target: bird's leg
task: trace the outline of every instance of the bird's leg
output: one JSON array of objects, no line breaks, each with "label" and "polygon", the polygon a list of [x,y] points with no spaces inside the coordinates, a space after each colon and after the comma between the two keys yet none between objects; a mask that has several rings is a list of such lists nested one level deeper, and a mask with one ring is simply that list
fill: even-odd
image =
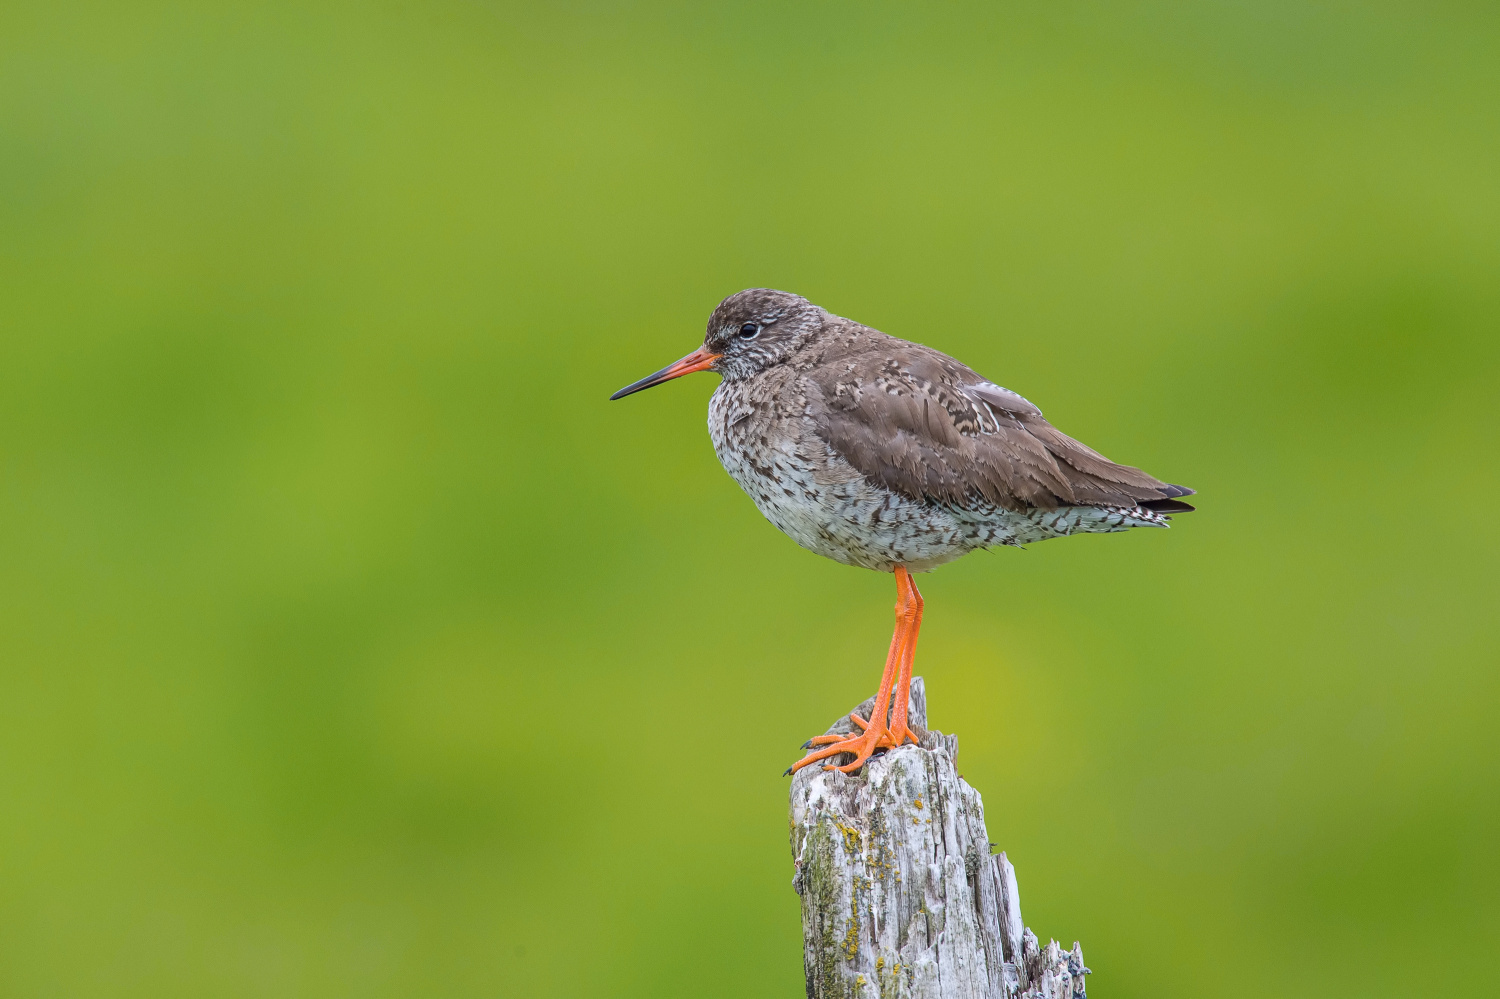
[{"label": "bird's leg", "polygon": [[[914,618],[915,609],[911,604],[907,585],[902,579],[910,580],[903,568],[898,567],[898,601],[896,607],[896,625],[878,692],[868,721],[851,712],[851,719],[864,731],[852,736],[827,735],[815,737],[806,745],[819,747],[789,768],[788,775],[816,761],[844,753],[853,753],[856,758],[852,763],[836,768],[850,773],[862,767],[876,748],[896,745],[891,739],[886,722],[893,682],[903,660],[908,658],[908,637]],[[825,765],[825,769],[835,769],[830,765]]]},{"label": "bird's leg", "polygon": [[[854,761],[842,766],[825,768],[851,773],[863,766],[874,749],[891,748],[903,744],[906,738],[918,741],[906,726],[907,702],[903,700],[891,703],[890,725],[887,724],[887,687],[891,679],[897,679],[897,689],[890,692],[899,698],[909,698],[910,677],[922,607],[920,595],[905,567],[897,566],[895,572],[898,587],[897,622],[886,671],[868,722],[851,713],[851,719],[864,730],[857,741],[861,744]],[[895,666],[893,677],[892,658]]]},{"label": "bird's leg", "polygon": [[899,586],[903,581],[910,592],[908,602],[912,618],[900,663],[889,727],[889,736],[894,746],[903,745],[908,739],[915,744],[921,742],[907,725],[909,706],[909,694],[915,655],[923,613],[924,602],[912,576],[899,566],[895,569]]},{"label": "bird's leg", "polygon": [[[906,587],[906,604],[911,617],[905,637],[903,650],[898,662],[898,671],[892,700],[888,732],[892,746],[904,744],[907,739],[916,744],[921,741],[907,726],[911,679],[914,666],[914,657],[922,619],[924,603],[914,579],[904,568],[898,566],[895,571],[899,587]],[[841,736],[820,736],[810,741],[811,745],[827,744],[845,738]],[[868,728],[869,722],[852,711],[850,719],[862,731]]]},{"label": "bird's leg", "polygon": [[[844,753],[850,753],[856,756],[854,764],[838,768],[850,772],[864,764],[882,741],[889,745],[885,722],[891,690],[903,647],[902,640],[906,615],[902,614],[898,616],[897,628],[871,713],[871,720],[867,721],[852,712],[850,717],[864,730],[856,735],[826,735],[814,737],[806,745],[819,747],[791,766],[785,773],[790,774],[814,762]],[[834,769],[830,764],[824,769]]]},{"label": "bird's leg", "polygon": [[[898,604],[895,628],[881,682],[882,693],[895,676],[895,672],[899,665],[902,648],[904,609]],[[804,747],[823,746],[849,741],[857,737],[841,734],[825,734],[810,738]],[[857,728],[859,732],[865,732],[870,728],[871,722],[862,717],[855,711],[851,711],[849,715],[850,720]],[[877,713],[872,707],[871,717],[884,717],[884,712]],[[803,763],[811,761],[799,761]]]}]

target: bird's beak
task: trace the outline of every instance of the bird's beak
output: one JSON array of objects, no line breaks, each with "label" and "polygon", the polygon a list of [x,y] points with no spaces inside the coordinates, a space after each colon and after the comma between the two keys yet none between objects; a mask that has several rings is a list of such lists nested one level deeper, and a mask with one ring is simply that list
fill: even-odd
[{"label": "bird's beak", "polygon": [[666,367],[615,392],[609,399],[615,400],[675,378],[691,373],[708,369],[723,355],[710,352],[706,347],[701,347],[688,355]]}]

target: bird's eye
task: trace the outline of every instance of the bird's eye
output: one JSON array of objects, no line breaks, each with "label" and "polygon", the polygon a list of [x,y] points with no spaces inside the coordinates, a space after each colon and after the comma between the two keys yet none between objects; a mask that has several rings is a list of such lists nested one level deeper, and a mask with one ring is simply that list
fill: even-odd
[{"label": "bird's eye", "polygon": [[758,334],[761,328],[757,325],[752,323],[747,323],[742,326],[739,331],[739,338],[747,340],[754,339]]}]

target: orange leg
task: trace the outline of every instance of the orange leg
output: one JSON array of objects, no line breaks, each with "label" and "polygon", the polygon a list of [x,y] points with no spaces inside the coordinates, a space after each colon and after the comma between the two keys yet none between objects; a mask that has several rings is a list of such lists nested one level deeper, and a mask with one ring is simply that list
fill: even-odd
[{"label": "orange leg", "polygon": [[885,720],[891,689],[902,653],[906,608],[898,602],[897,611],[897,624],[870,720],[859,719],[853,712],[851,716],[863,730],[862,734],[851,736],[819,736],[809,741],[810,745],[821,746],[788,769],[788,775],[811,763],[847,752],[855,754],[857,764],[862,765],[878,746],[880,739],[885,733]]},{"label": "orange leg", "polygon": [[[898,604],[897,611],[897,628],[893,636],[881,682],[883,691],[888,680],[897,675],[893,671],[892,662],[896,663],[898,670],[902,646],[897,644],[904,638],[902,630],[905,612]],[[826,734],[813,737],[803,744],[803,748],[818,746],[825,746],[850,740],[851,736],[832,734]],[[870,729],[871,722],[862,717],[854,710],[849,715],[850,720],[861,733]],[[799,765],[809,761],[800,761]],[[872,710],[872,717],[877,714]]]},{"label": "orange leg", "polygon": [[[895,630],[870,719],[866,720],[851,712],[851,719],[862,730],[858,735],[844,736],[828,735],[815,737],[806,745],[819,747],[788,769],[788,775],[814,762],[844,753],[852,753],[856,757],[853,762],[837,768],[844,772],[852,772],[861,768],[877,748],[896,746],[912,736],[905,724],[906,712],[904,704],[892,721],[900,724],[890,727],[901,733],[900,741],[894,740],[886,722],[893,683],[899,674],[905,677],[905,683],[900,685],[900,696],[908,696],[912,658],[914,654],[915,628],[920,622],[921,598],[904,567],[895,568],[898,588]],[[835,769],[830,764],[824,769]]]},{"label": "orange leg", "polygon": [[915,652],[922,620],[924,602],[911,576],[898,568],[898,585],[903,577],[910,592],[909,601],[913,617],[906,643],[905,651],[900,664],[891,715],[890,737],[894,745],[903,745],[908,739],[914,743],[921,741],[910,730],[907,725],[910,685],[914,663]]},{"label": "orange leg", "polygon": [[[905,595],[908,609],[914,611],[914,619],[909,622],[909,634],[905,636],[904,649],[899,661],[898,671],[891,707],[891,723],[888,731],[891,746],[901,745],[908,739],[915,744],[921,742],[906,725],[910,701],[910,684],[914,662],[914,655],[921,625],[924,602],[912,576],[901,567],[896,570],[898,585],[898,599]],[[822,746],[845,740],[847,736],[833,735],[821,735],[809,740],[806,746]],[[849,718],[862,731],[868,729],[870,723],[852,711]],[[904,594],[900,588],[903,581],[908,592]],[[898,628],[902,611],[898,604]]]}]

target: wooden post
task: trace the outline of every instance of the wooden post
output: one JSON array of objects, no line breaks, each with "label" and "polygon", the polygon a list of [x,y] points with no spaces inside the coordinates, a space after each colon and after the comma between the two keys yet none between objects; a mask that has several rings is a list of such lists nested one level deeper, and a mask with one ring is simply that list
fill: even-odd
[{"label": "wooden post", "polygon": [[[924,685],[918,676],[911,682],[910,727],[922,737],[920,746],[905,746],[873,759],[855,776],[808,766],[793,776],[790,794],[791,842],[795,865],[793,885],[801,898],[807,995],[810,999],[1085,999],[1081,945],[1064,952],[1054,940],[1043,949],[1021,919],[1015,873],[1004,853],[991,855],[980,795],[956,774],[957,737],[928,731]],[[828,731],[847,735],[854,728],[845,716]],[[868,718],[873,698],[856,709]]]}]

